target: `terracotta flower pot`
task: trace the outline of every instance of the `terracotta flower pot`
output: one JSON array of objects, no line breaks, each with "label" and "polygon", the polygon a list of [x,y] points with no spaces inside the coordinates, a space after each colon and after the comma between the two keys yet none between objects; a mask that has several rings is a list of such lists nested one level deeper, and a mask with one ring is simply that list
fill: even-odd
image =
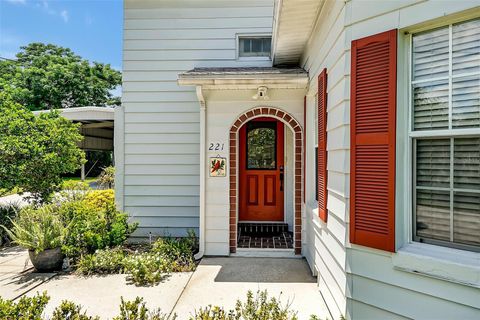
[{"label": "terracotta flower pot", "polygon": [[49,272],[57,270],[61,270],[63,262],[65,255],[61,252],[61,248],[55,248],[53,249],[48,249],[41,252],[37,253],[33,250],[29,250],[30,259],[33,265],[37,271],[42,272]]}]

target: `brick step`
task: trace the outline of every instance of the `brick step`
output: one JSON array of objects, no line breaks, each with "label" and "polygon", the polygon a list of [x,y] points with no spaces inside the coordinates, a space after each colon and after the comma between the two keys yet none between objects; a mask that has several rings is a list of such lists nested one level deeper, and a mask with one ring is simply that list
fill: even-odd
[{"label": "brick step", "polygon": [[288,232],[288,224],[284,223],[244,223],[240,222],[238,225],[238,231],[239,235],[252,235],[261,236],[276,235],[280,235],[285,232]]}]

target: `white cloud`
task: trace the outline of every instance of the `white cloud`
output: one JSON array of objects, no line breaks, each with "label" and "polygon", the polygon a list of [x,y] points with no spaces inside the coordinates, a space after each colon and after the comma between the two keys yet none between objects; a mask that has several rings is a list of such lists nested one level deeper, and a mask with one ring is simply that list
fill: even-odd
[{"label": "white cloud", "polygon": [[19,50],[20,46],[26,44],[23,38],[13,33],[9,30],[5,29],[0,29],[0,56],[4,58],[13,59]]},{"label": "white cloud", "polygon": [[69,14],[67,10],[62,10],[60,13],[60,15],[64,21],[65,22],[67,23],[69,20]]},{"label": "white cloud", "polygon": [[26,2],[26,0],[8,0],[6,1],[14,4],[25,4]]},{"label": "white cloud", "polygon": [[85,25],[89,26],[93,24],[93,19],[90,14],[87,14],[85,17]]},{"label": "white cloud", "polygon": [[[42,0],[40,1],[36,1],[35,6],[41,10],[46,14],[59,17],[66,23],[70,20],[70,15],[68,11],[64,9],[64,10],[59,11],[51,7],[49,1],[51,0]],[[27,1],[25,0],[11,0],[14,1]],[[60,1],[56,2],[60,4]]]}]

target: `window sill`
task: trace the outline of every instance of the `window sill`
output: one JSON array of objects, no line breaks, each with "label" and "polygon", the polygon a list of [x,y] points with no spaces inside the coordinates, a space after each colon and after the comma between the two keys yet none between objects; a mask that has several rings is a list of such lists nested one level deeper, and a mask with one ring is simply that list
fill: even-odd
[{"label": "window sill", "polygon": [[237,60],[240,61],[271,61],[271,57],[265,56],[239,56]]},{"label": "window sill", "polygon": [[421,243],[409,243],[400,249],[393,256],[393,264],[395,269],[427,276],[464,285],[480,288],[480,253],[471,252]]}]

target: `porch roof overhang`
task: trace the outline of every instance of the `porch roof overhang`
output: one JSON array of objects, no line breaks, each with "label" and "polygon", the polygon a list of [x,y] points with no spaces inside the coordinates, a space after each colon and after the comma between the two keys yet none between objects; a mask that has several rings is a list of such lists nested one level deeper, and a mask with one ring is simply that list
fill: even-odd
[{"label": "porch roof overhang", "polygon": [[303,68],[286,68],[264,67],[246,67],[241,68],[197,68],[178,74],[178,84],[182,86],[200,86],[204,89],[256,89],[261,86],[265,86],[271,89],[303,89],[307,87],[308,81],[308,74]]},{"label": "porch roof overhang", "polygon": [[273,59],[273,65],[297,65],[304,51],[305,47],[316,24],[320,12],[327,0],[280,0],[275,2],[275,8],[274,17],[272,53]]}]

